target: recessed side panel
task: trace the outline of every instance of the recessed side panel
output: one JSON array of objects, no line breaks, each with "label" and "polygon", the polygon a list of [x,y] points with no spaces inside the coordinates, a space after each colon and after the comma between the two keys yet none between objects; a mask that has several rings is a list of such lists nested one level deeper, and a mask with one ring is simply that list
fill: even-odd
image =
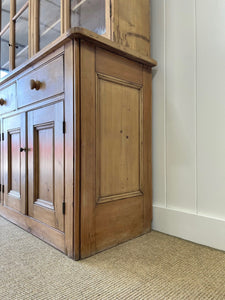
[{"label": "recessed side panel", "polygon": [[97,188],[97,202],[103,202],[116,200],[126,198],[130,196],[142,195],[142,180],[141,176],[142,170],[142,144],[143,140],[142,135],[142,92],[139,86],[133,85],[127,82],[118,80],[104,75],[98,75],[97,84],[98,84],[96,117],[97,125],[97,138],[96,142],[97,150],[97,172],[96,176]]}]

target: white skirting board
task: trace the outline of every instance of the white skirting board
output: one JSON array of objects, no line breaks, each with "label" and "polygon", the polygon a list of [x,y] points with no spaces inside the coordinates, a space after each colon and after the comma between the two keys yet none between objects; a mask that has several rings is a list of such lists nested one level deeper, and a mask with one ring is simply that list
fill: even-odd
[{"label": "white skirting board", "polygon": [[193,214],[188,212],[184,212],[168,208],[153,206],[153,220],[152,229],[157,231],[181,238],[187,240],[200,244],[215,248],[221,250],[225,250],[225,220],[221,220],[210,217],[199,215]]}]

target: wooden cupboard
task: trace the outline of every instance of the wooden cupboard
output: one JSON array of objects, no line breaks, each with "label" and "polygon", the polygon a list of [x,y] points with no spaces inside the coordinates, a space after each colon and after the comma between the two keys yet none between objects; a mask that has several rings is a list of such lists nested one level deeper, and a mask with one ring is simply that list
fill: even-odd
[{"label": "wooden cupboard", "polygon": [[[74,259],[84,258],[149,231],[151,227],[152,211],[151,148],[151,68],[157,64],[150,56],[149,11],[149,1],[145,0],[141,2],[124,0],[72,1],[54,1],[54,14],[48,18],[46,14],[52,2],[41,0],[11,0],[1,2],[1,6],[7,14],[1,14],[1,48],[0,116],[0,215],[50,244]],[[26,40],[17,48],[25,22],[27,25]],[[69,28],[79,23],[93,31],[78,27]],[[96,20],[96,15],[101,16],[96,24]],[[8,38],[2,39],[7,32]],[[139,23],[141,15],[143,23]]]},{"label": "wooden cupboard", "polygon": [[75,259],[83,258],[144,233],[150,231],[152,214],[151,202],[151,68],[156,64],[155,60],[141,56],[87,30],[78,28],[74,28],[55,42],[37,54],[24,65],[10,73],[1,83],[0,97],[5,103],[0,107],[1,129],[1,195],[0,214],[18,225],[49,243]]}]

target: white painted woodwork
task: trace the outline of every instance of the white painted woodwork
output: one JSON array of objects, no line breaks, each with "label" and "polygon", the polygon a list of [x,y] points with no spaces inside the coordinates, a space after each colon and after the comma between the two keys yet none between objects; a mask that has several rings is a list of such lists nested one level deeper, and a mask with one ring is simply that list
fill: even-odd
[{"label": "white painted woodwork", "polygon": [[166,74],[165,78],[166,100],[166,142],[167,194],[167,207],[191,211],[195,211],[195,114],[195,42],[194,19],[194,0],[171,0],[166,2],[166,10],[165,29],[166,27],[165,58]]},{"label": "white painted woodwork", "polygon": [[165,66],[165,48],[161,45],[164,45],[165,30],[164,15],[165,10],[164,7],[164,0],[157,0],[151,2],[151,20],[153,27],[151,38],[153,42],[151,50],[154,54],[155,59],[160,63],[152,70],[154,84],[152,88],[152,100],[153,98],[152,107],[152,116],[153,122],[152,126],[153,144],[152,143],[153,158],[152,162],[154,171],[152,181],[153,179],[153,205],[157,200],[157,205],[166,205],[166,188],[165,165],[166,161],[165,152],[166,143],[165,134]]},{"label": "white painted woodwork", "polygon": [[224,221],[218,219],[195,214],[193,213],[188,213],[177,210],[170,209],[162,207],[154,206],[153,208],[154,224],[155,230],[157,225],[157,230],[163,232],[188,240],[215,248],[223,250],[225,249],[225,230]]},{"label": "white painted woodwork", "polygon": [[225,61],[224,57],[225,49],[225,2],[221,0],[151,0],[152,33],[151,40],[151,54],[159,63],[153,74],[153,202],[154,206],[153,215],[153,229],[217,248],[225,250],[225,239],[224,235],[225,221],[225,99],[225,87],[224,83],[225,73]]},{"label": "white painted woodwork", "polygon": [[[197,0],[197,20],[198,18],[197,33],[198,44],[197,51],[197,81],[198,85],[197,102],[198,118],[197,129],[198,143],[197,147],[198,187],[198,212],[201,214],[225,220],[225,86],[224,82],[225,78],[225,1],[221,0],[212,1],[206,0]],[[207,7],[203,14],[202,7]]]}]

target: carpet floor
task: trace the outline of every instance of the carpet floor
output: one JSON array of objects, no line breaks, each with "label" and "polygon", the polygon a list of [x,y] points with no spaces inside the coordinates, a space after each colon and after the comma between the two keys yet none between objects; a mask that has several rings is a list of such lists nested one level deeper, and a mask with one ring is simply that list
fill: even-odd
[{"label": "carpet floor", "polygon": [[15,300],[36,299],[41,300],[50,299],[54,300],[73,299],[157,299],[214,299],[225,300],[225,253],[160,233],[154,231],[150,233],[81,261],[75,262],[45,243],[0,217],[0,300]]}]

